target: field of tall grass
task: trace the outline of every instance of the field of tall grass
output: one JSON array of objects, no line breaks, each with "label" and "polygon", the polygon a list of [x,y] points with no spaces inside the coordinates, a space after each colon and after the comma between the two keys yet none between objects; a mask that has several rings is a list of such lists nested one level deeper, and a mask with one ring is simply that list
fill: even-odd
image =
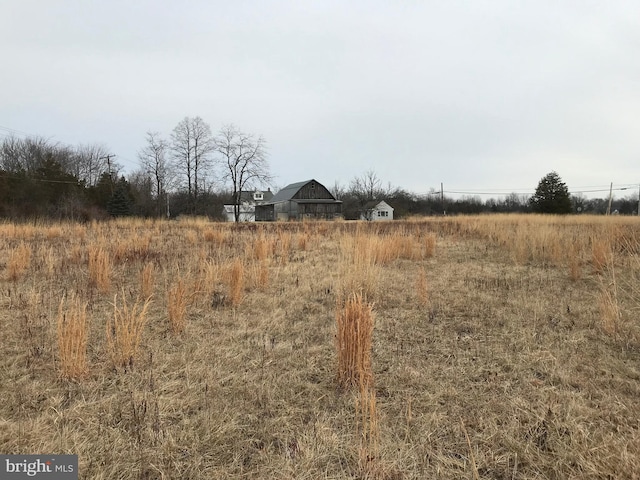
[{"label": "field of tall grass", "polygon": [[0,223],[0,452],[5,454],[66,453],[79,455],[80,478],[101,479],[323,478],[422,479],[640,478],[640,221],[636,218],[575,216],[569,217],[498,215],[467,217],[421,218],[384,223],[318,222],[231,225],[196,218],[175,221],[123,220],[100,223]]}]

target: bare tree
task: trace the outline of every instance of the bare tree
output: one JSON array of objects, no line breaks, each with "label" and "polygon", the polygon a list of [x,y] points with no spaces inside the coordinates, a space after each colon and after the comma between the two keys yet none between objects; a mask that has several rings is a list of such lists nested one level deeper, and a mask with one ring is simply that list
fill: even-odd
[{"label": "bare tree", "polygon": [[231,183],[234,208],[234,218],[237,223],[240,217],[241,193],[249,187],[268,183],[271,179],[266,151],[266,142],[262,136],[256,137],[242,132],[232,125],[227,125],[221,129],[220,133],[216,139],[216,149],[222,158],[223,167],[225,172],[223,176],[224,180]]},{"label": "bare tree", "polygon": [[143,172],[151,177],[155,192],[156,215],[161,216],[166,199],[166,193],[170,174],[166,156],[167,156],[168,144],[160,135],[158,132],[148,132],[146,137],[147,143],[138,153],[138,157],[140,161],[140,165]]},{"label": "bare tree", "polygon": [[349,189],[351,194],[358,198],[363,204],[369,201],[377,199],[377,198],[385,195],[385,191],[382,187],[382,182],[373,170],[369,170],[360,177],[356,177],[351,180]]},{"label": "bare tree", "polygon": [[97,185],[102,175],[108,172],[115,180],[121,167],[110,159],[109,150],[104,144],[96,143],[91,144],[81,144],[75,149],[75,153],[73,159],[72,173],[88,187],[93,187]]},{"label": "bare tree", "polygon": [[175,167],[186,178],[187,190],[191,210],[195,212],[197,205],[200,188],[205,179],[207,171],[211,164],[211,155],[215,148],[214,139],[209,125],[199,117],[185,117],[175,128],[171,136],[171,149]]},{"label": "bare tree", "polygon": [[344,196],[346,192],[346,189],[342,186],[338,180],[335,180],[333,186],[330,190],[332,194],[337,200],[341,200]]}]

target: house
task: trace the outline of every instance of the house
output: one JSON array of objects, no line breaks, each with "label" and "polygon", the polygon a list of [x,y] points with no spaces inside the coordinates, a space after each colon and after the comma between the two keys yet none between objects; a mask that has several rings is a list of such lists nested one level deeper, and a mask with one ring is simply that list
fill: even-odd
[{"label": "house", "polygon": [[[266,192],[260,190],[250,191],[241,191],[240,194],[239,217],[239,222],[251,222],[255,221],[255,209],[256,205],[271,200],[273,194],[269,188]],[[235,221],[234,204],[225,204],[223,207],[223,212],[227,220],[233,222]]]},{"label": "house", "polygon": [[342,202],[336,199],[327,188],[312,178],[306,181],[293,183],[285,187],[272,197],[270,201],[255,206],[255,221],[297,220],[308,219],[333,219],[342,216]]},{"label": "house", "polygon": [[374,221],[384,221],[393,220],[393,215],[394,209],[388,204],[384,201],[369,201],[364,207],[360,217],[361,220]]}]

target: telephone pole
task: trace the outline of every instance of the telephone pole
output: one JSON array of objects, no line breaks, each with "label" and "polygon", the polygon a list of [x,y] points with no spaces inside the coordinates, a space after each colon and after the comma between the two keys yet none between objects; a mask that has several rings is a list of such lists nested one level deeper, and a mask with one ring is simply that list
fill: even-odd
[{"label": "telephone pole", "polygon": [[441,198],[441,203],[443,212],[443,216],[447,215],[446,214],[444,200],[443,184],[441,181],[441,190],[440,194]]},{"label": "telephone pole", "polygon": [[611,214],[612,196],[612,188],[613,184],[611,181],[610,190],[609,200],[607,210],[606,216]]},{"label": "telephone pole", "polygon": [[104,159],[106,159],[108,167],[108,170],[109,176],[111,180],[110,185],[111,183],[111,192],[113,195],[114,191],[114,183],[112,174],[111,163],[111,158],[117,156],[114,154],[108,154],[108,155],[101,157],[98,158],[99,160]]}]

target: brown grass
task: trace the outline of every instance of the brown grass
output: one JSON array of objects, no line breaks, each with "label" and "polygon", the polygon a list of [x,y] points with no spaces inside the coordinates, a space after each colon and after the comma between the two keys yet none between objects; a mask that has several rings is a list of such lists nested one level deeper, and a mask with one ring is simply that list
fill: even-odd
[{"label": "brown grass", "polygon": [[[81,478],[190,478],[419,479],[640,478],[638,353],[640,349],[640,224],[637,218],[622,217],[489,215],[427,218],[388,222],[318,222],[233,225],[189,218],[172,221],[122,220],[81,224],[0,223],[0,327],[4,335],[0,347],[0,451],[8,453],[47,451],[79,454]],[[338,381],[337,323],[358,293],[365,306],[375,301],[375,325],[370,344],[370,371],[344,389]],[[59,381],[63,375],[57,331],[62,296],[66,325],[76,301],[86,308],[88,374],[75,381]],[[110,258],[112,290],[119,292],[116,300],[87,285],[88,251],[102,248]],[[189,323],[179,336],[170,334],[166,293],[180,280],[185,284]],[[9,281],[8,264],[12,253],[23,241],[33,252],[29,266],[16,281]],[[163,301],[143,305],[142,270],[153,262],[156,294],[161,285]],[[243,269],[242,301],[230,309],[231,264],[238,261]],[[604,242],[606,267],[595,273],[592,241]],[[119,354],[120,337],[141,338],[134,353]],[[138,318],[144,312],[141,328],[116,328],[115,318]],[[265,260],[255,259],[255,243],[262,236],[268,245]],[[570,255],[581,268],[579,278],[571,279]],[[438,240],[432,256],[427,255],[427,236]],[[134,248],[134,237],[149,238],[148,247]],[[309,235],[305,250],[298,249],[298,235]],[[421,276],[429,284],[422,297]],[[184,241],[190,231],[197,243]]]},{"label": "brown grass", "polygon": [[150,262],[145,264],[140,273],[140,285],[141,293],[143,298],[148,298],[152,296],[154,292],[155,282],[155,265]]},{"label": "brown grass", "polygon": [[241,260],[237,259],[229,266],[228,283],[229,294],[228,296],[230,303],[233,307],[239,306],[243,299],[244,295],[244,287],[245,283],[244,276],[244,266]]},{"label": "brown grass", "polygon": [[131,307],[127,304],[126,295],[122,293],[120,302],[122,306],[118,306],[118,296],[114,296],[113,309],[113,316],[106,322],[106,335],[107,345],[112,364],[117,369],[132,369],[139,349],[146,320],[147,311],[150,304],[150,299],[146,300],[141,306],[137,300]]},{"label": "brown grass", "polygon": [[100,292],[105,293],[109,292],[111,287],[111,263],[108,252],[99,246],[90,246],[88,254],[88,259],[89,281],[90,286],[97,288]]},{"label": "brown grass", "polygon": [[361,385],[370,385],[373,379],[371,353],[374,321],[372,305],[366,302],[361,293],[354,293],[347,300],[343,307],[339,306],[336,318],[337,323],[336,346],[338,362],[338,382],[344,388]]},{"label": "brown grass", "polygon": [[87,316],[86,312],[87,308],[87,304],[82,302],[76,297],[71,300],[69,307],[65,309],[65,298],[61,300],[58,311],[57,324],[58,364],[61,376],[65,378],[77,380],[85,377],[89,372],[87,353],[88,333]]},{"label": "brown grass", "polygon": [[419,272],[418,277],[416,284],[416,296],[418,300],[419,305],[423,307],[428,306],[429,302],[429,290],[426,271],[423,267]]},{"label": "brown grass", "polygon": [[183,333],[186,326],[186,319],[188,300],[188,295],[186,282],[182,279],[180,279],[171,286],[167,292],[167,304],[169,323],[171,332],[176,335]]},{"label": "brown grass", "polygon": [[26,271],[29,267],[32,253],[31,248],[22,241],[16,248],[11,251],[7,267],[8,276],[9,280],[14,281],[18,280]]}]

